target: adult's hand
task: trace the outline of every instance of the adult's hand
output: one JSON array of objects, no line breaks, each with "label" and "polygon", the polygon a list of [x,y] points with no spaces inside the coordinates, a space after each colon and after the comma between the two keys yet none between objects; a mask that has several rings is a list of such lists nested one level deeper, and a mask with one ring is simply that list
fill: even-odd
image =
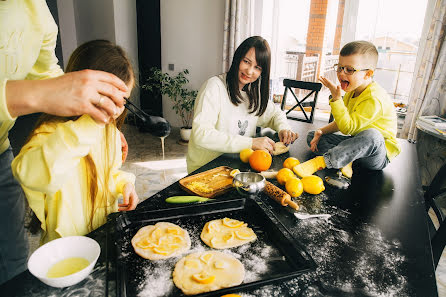
[{"label": "adult's hand", "polygon": [[326,87],[330,90],[332,97],[332,101],[336,101],[340,99],[341,99],[341,86],[337,86],[328,79],[322,76],[320,76],[319,79],[320,82]]},{"label": "adult's hand", "polygon": [[123,98],[129,95],[129,91],[125,83],[113,74],[101,71],[91,70],[84,70],[73,72],[54,78],[42,80],[31,80],[7,81],[6,88],[6,99],[8,110],[12,117],[39,112],[61,116],[75,116],[84,114],[88,114],[98,122],[105,123],[118,112],[118,108],[122,108],[124,104]]},{"label": "adult's hand", "polygon": [[287,145],[287,146],[295,141],[298,137],[298,133],[296,133],[290,130],[282,130],[278,133],[280,141]]},{"label": "adult's hand", "polygon": [[266,150],[271,154],[272,154],[274,150],[274,146],[275,142],[271,139],[268,137],[259,137],[257,138],[253,138],[252,143],[252,149],[255,150],[259,150],[261,149]]},{"label": "adult's hand", "polygon": [[120,133],[121,142],[122,154],[122,163],[124,163],[127,157],[128,153],[128,144],[123,133],[121,131]]},{"label": "adult's hand", "polygon": [[123,211],[134,210],[135,209],[137,205],[139,200],[138,195],[137,195],[133,184],[132,183],[128,183],[124,185],[122,196],[123,194],[123,202],[122,204],[118,204],[118,209],[119,211]]}]

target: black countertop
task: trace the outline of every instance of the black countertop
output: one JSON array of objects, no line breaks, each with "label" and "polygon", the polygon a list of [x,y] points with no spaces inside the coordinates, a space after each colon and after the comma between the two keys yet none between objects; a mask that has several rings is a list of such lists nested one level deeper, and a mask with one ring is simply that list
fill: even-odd
[{"label": "black countertop", "polygon": [[[314,259],[317,265],[315,270],[293,279],[278,284],[264,286],[254,290],[238,292],[245,296],[437,296],[437,290],[426,215],[419,176],[416,147],[404,140],[400,140],[403,152],[382,171],[370,171],[353,166],[354,172],[350,187],[344,191],[326,185],[326,190],[318,195],[303,194],[305,197],[321,204],[323,212],[333,215],[327,220],[323,219],[298,220],[286,207],[281,206],[262,193],[256,199],[263,206],[273,211],[279,224],[283,224]],[[46,286],[26,271],[0,287],[0,292],[7,292],[6,296],[104,296],[106,284],[105,253],[103,251],[92,274],[85,280],[74,286],[62,289],[57,289]],[[300,133],[300,138],[290,148],[290,152],[273,158],[272,169],[279,169],[286,158],[292,155],[302,161],[313,157],[305,142],[306,131],[322,125],[292,122],[293,128]],[[164,198],[185,193],[177,182],[141,203],[137,209],[153,209],[171,207],[165,204]],[[250,170],[249,166],[243,163],[234,155],[223,155],[196,171],[203,171],[224,165],[246,171]],[[96,239],[101,245],[102,251],[105,250],[106,225],[88,235]],[[223,199],[239,195],[234,189],[219,198]],[[326,174],[334,174],[329,169],[316,173],[322,177]],[[113,282],[111,286],[110,295],[113,295]]]}]

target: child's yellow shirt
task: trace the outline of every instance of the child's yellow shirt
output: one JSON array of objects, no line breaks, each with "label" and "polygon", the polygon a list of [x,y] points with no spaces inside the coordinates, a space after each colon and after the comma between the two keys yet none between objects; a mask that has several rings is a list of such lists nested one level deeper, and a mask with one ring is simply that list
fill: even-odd
[{"label": "child's yellow shirt", "polygon": [[354,91],[346,93],[343,100],[330,101],[331,110],[335,121],[340,131],[344,134],[353,136],[364,130],[372,128],[376,129],[383,135],[387,152],[387,156],[390,161],[400,153],[401,149],[396,139],[397,129],[397,118],[394,106],[387,93],[379,84],[373,82],[357,97],[353,97]]},{"label": "child's yellow shirt", "polygon": [[[97,228],[106,222],[106,213],[118,211],[117,200],[120,195],[125,184],[130,182],[134,184],[135,175],[119,170],[122,163],[121,142],[118,130],[113,126],[104,127],[98,124],[87,114],[75,120],[41,125],[35,132],[34,136],[26,143],[12,163],[12,170],[15,177],[21,184],[31,208],[41,222],[41,227],[44,231],[41,240],[41,244],[60,237],[75,235],[84,235],[89,232],[90,214],[90,204],[87,200],[89,196],[89,186],[87,185],[85,156],[90,154],[96,166],[98,182],[98,194],[102,193],[105,186],[109,188],[110,192],[107,203],[107,207],[98,208],[93,217],[93,229]],[[108,178],[105,178],[105,162],[106,156],[111,167]],[[108,130],[110,143],[106,143],[105,139],[106,128]]]},{"label": "child's yellow shirt", "polygon": [[63,74],[62,69],[57,65],[58,61],[55,55],[55,51],[58,29],[56,24],[44,0],[11,0],[9,1],[0,1],[0,154],[4,152],[10,145],[8,138],[8,132],[12,127],[16,119],[10,115],[7,107],[5,95],[6,80],[20,80],[27,79],[34,80],[55,77]]}]

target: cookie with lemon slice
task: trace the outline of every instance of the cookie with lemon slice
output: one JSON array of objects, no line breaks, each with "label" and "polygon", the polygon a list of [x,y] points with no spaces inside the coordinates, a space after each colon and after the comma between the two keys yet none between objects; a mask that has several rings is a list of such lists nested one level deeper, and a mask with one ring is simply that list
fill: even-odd
[{"label": "cookie with lemon slice", "polygon": [[218,290],[222,288],[234,286],[238,285],[242,283],[245,275],[245,271],[242,263],[233,256],[228,254],[217,251],[207,251],[203,252],[198,252],[190,254],[179,260],[175,266],[173,273],[173,280],[176,286],[183,291],[184,294],[189,295],[197,294],[212,291]]},{"label": "cookie with lemon slice", "polygon": [[131,241],[131,242],[134,249],[137,254],[146,259],[153,260],[165,259],[177,256],[189,250],[191,245],[191,241],[188,232],[177,225],[167,222],[160,222],[154,225],[150,225],[140,228]]},{"label": "cookie with lemon slice", "polygon": [[203,229],[200,237],[205,244],[212,248],[219,249],[223,249],[235,247],[254,241],[258,238],[257,237],[252,229],[248,227],[248,225],[242,221],[237,220],[229,218],[224,218],[207,222]]}]

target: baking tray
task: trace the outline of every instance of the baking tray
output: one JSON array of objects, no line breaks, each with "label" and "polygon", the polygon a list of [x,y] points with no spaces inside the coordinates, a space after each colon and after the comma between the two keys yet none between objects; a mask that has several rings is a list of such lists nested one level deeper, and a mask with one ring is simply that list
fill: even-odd
[{"label": "baking tray", "polygon": [[[202,172],[198,173],[194,175],[188,176],[179,180],[179,183],[182,188],[189,193],[200,196],[210,198],[220,195],[224,193],[232,188],[232,183],[233,177],[229,175],[233,168],[226,166],[221,166]],[[206,193],[192,189],[188,185],[192,182],[200,182],[204,184],[209,187],[213,191]]]},{"label": "baking tray", "polygon": [[[253,199],[234,199],[153,211],[137,211],[117,213],[108,216],[109,223],[107,251],[107,293],[116,290],[116,297],[139,296],[186,296],[174,284],[172,280],[172,273],[175,265],[180,259],[188,254],[199,251],[212,250],[201,241],[200,236],[204,224],[211,220],[227,217],[244,221],[253,229],[258,238],[255,242],[238,247],[222,250],[233,255],[243,263],[246,272],[244,281],[240,285],[215,291],[198,294],[193,296],[219,296],[233,292],[238,292],[244,289],[253,288],[295,277],[315,268],[315,263],[311,257],[283,225],[273,223],[270,216],[275,216],[267,209],[261,208]],[[164,260],[154,261],[146,260],[135,253],[131,244],[131,239],[141,227],[154,224],[161,221],[173,223],[188,231],[191,238],[191,249],[183,255]]]}]

